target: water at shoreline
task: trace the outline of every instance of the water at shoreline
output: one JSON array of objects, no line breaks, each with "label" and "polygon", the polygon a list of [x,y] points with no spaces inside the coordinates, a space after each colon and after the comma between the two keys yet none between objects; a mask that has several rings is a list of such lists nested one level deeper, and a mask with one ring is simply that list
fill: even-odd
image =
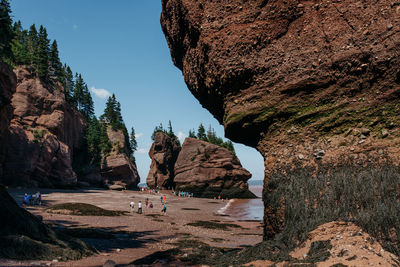
[{"label": "water at shoreline", "polygon": [[261,196],[262,196],[262,186],[250,186],[249,189],[259,198],[255,199],[233,199],[228,202],[225,206],[218,211],[218,213],[227,215],[231,218],[235,220],[263,220],[264,208]]}]

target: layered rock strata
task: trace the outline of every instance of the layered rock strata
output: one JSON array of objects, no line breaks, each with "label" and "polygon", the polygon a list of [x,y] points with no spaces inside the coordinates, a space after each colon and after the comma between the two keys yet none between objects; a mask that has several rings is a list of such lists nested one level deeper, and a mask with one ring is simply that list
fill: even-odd
[{"label": "layered rock strata", "polygon": [[181,148],[166,134],[161,132],[157,132],[154,137],[154,141],[149,151],[149,155],[152,160],[149,173],[146,180],[147,185],[151,188],[167,189],[174,187],[174,166]]},{"label": "layered rock strata", "polygon": [[15,72],[17,79],[16,92],[12,95],[11,103],[13,110],[13,116],[8,131],[2,140],[3,144],[3,172],[2,183],[9,185],[17,185],[51,187],[65,187],[74,186],[78,180],[72,168],[72,159],[74,150],[78,150],[83,143],[85,129],[87,125],[83,116],[66,102],[62,87],[57,85],[44,85],[25,68],[17,68]]},{"label": "layered rock strata", "polygon": [[[394,201],[400,200],[398,190],[390,191],[392,176],[388,169],[398,166],[400,158],[399,144],[400,140],[398,117],[400,110],[399,94],[400,90],[399,54],[400,44],[400,7],[398,1],[315,1],[283,0],[227,1],[162,0],[161,24],[169,46],[173,62],[183,73],[186,83],[193,94],[215,117],[225,128],[225,134],[230,139],[256,148],[265,158],[264,202],[265,206],[264,227],[264,238],[271,238],[288,228],[293,224],[315,226],[314,217],[329,220],[359,216],[371,219],[380,197],[387,195],[386,190],[392,192]],[[353,188],[345,182],[351,177],[364,177],[364,182],[368,181],[368,172],[383,180],[372,181],[366,188],[374,188],[370,211],[363,211],[362,195],[349,201]],[[304,195],[316,181],[325,181],[319,188],[324,192],[323,196],[333,196],[322,203],[317,194]],[[289,211],[293,205],[300,202],[310,206],[306,213],[291,217]],[[327,210],[344,200],[349,204],[340,208],[341,214],[324,214]],[[378,237],[386,236],[398,247],[398,243],[388,231],[375,229]],[[285,195],[291,187],[299,189],[298,199]],[[387,187],[375,187],[384,180]],[[335,192],[344,182],[347,187]],[[388,165],[386,171],[378,167],[383,165]],[[312,177],[323,177],[328,178],[316,180]],[[395,229],[395,223],[388,228]],[[322,176],[318,174],[322,171],[326,173]],[[316,204],[321,209],[315,210]]]},{"label": "layered rock strata", "polygon": [[107,129],[107,134],[112,145],[112,151],[102,159],[101,170],[101,176],[105,179],[105,183],[111,185],[120,185],[126,188],[137,188],[138,183],[140,182],[140,178],[135,163],[131,159],[126,156],[126,151],[127,147],[125,143],[125,136],[121,130],[113,130],[110,126]]},{"label": "layered rock strata", "polygon": [[193,138],[186,138],[183,144],[175,165],[174,170],[175,175],[174,178],[175,190],[192,192],[197,197],[206,197],[210,198],[220,196],[224,198],[251,198],[256,197],[248,189],[247,180],[251,178],[251,174],[245,169],[241,165],[239,160],[232,152],[225,148],[200,140]]}]

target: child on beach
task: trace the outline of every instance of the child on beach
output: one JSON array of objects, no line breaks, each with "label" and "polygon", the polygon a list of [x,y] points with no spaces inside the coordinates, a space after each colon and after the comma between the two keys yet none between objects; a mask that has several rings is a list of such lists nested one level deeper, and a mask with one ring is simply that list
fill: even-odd
[{"label": "child on beach", "polygon": [[166,208],[167,210],[165,202],[162,207],[162,208],[161,212],[165,214],[166,214]]}]

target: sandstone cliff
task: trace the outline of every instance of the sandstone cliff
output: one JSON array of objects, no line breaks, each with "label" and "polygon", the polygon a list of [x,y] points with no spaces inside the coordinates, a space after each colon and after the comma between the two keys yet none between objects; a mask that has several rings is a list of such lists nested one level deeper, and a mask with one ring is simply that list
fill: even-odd
[{"label": "sandstone cliff", "polygon": [[4,145],[5,141],[4,136],[6,135],[9,124],[12,117],[12,107],[10,104],[12,95],[15,91],[16,83],[16,79],[15,75],[9,67],[5,63],[0,62],[0,182],[3,175],[3,163],[5,155],[4,152]]},{"label": "sandstone cliff", "polygon": [[101,175],[105,180],[106,184],[114,184],[129,188],[136,188],[140,180],[136,165],[126,156],[126,152],[125,137],[121,130],[113,130],[110,126],[107,129],[107,134],[112,145],[112,151],[102,159],[101,170]]},{"label": "sandstone cliff", "polygon": [[175,186],[175,190],[180,190],[194,193],[196,197],[216,197],[220,195],[224,198],[251,198],[255,197],[248,189],[247,180],[251,178],[251,174],[241,166],[239,159],[233,153],[227,149],[213,144],[192,138],[186,138],[182,146],[182,149],[176,161],[174,170],[175,174],[174,180]]},{"label": "sandstone cliff", "polygon": [[149,173],[146,180],[147,185],[151,188],[167,189],[174,187],[174,166],[181,148],[166,134],[161,132],[157,132],[154,137],[154,141],[149,151],[149,155],[152,160]]},{"label": "sandstone cliff", "polygon": [[78,180],[72,168],[72,155],[82,144],[84,140],[84,133],[86,126],[86,121],[81,114],[66,103],[62,87],[56,86],[45,86],[25,68],[17,68],[15,72],[17,79],[16,91],[12,97],[11,104],[13,108],[13,116],[8,131],[2,140],[3,144],[3,172],[2,183],[9,185],[18,185],[52,187],[74,186]]},{"label": "sandstone cliff", "polygon": [[[391,213],[389,204],[384,205],[382,200],[390,190],[394,202],[399,201],[399,192],[388,188],[396,188],[394,168],[399,165],[400,153],[398,144],[400,140],[398,117],[400,110],[398,97],[400,90],[399,58],[400,38],[399,20],[400,8],[398,1],[297,1],[265,0],[245,1],[227,1],[162,0],[161,24],[169,46],[174,64],[182,70],[186,83],[193,94],[224,126],[226,136],[234,141],[255,147],[265,158],[264,201],[265,205],[264,236],[270,238],[294,225],[304,225],[303,234],[320,223],[345,217],[355,219],[360,226],[367,227],[367,221],[376,222],[379,218],[373,215],[379,209],[388,222],[400,215]],[[399,248],[399,240],[392,237],[396,227],[393,222],[384,229],[375,225],[369,229],[382,242],[384,237]],[[307,208],[296,214],[292,213],[300,202]],[[320,183],[318,187],[324,194],[312,191],[314,181]],[[298,189],[290,197],[288,188]],[[377,187],[381,182],[385,180],[385,186]],[[364,202],[365,194],[372,198]],[[346,202],[340,208],[336,205]],[[384,164],[387,168],[379,169]]]}]

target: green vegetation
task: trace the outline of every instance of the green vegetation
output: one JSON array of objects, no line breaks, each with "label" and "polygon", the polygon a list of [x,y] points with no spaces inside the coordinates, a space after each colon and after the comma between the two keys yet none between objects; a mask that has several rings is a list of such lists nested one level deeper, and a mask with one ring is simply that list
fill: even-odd
[{"label": "green vegetation", "polygon": [[302,168],[301,167],[272,174],[264,194],[265,205],[277,210],[281,209],[283,198],[284,202],[285,226],[277,238],[282,242],[286,243],[289,247],[295,245],[296,240],[301,242],[305,240],[308,232],[314,229],[319,225],[327,222],[339,220],[353,222],[378,240],[384,248],[395,254],[400,256],[400,204],[399,169],[390,165],[381,167],[377,166],[359,167],[350,164],[334,168],[320,165],[316,178],[309,175],[316,172],[312,169]]},{"label": "green vegetation", "polygon": [[228,228],[242,228],[242,227],[236,224],[226,223],[220,223],[213,221],[197,221],[193,223],[189,223],[186,225],[192,226],[206,228],[211,229],[215,229],[224,230],[226,231],[230,229]]},{"label": "green vegetation", "polygon": [[182,147],[181,146],[180,142],[178,138],[175,134],[172,128],[172,124],[170,120],[168,124],[168,129],[164,129],[162,123],[159,124],[159,126],[156,126],[152,134],[151,138],[154,142],[155,135],[157,132],[161,132],[167,135],[175,142],[178,147]]},{"label": "green vegetation", "polygon": [[220,196],[224,199],[226,198],[230,199],[234,198],[245,199],[257,198],[251,191],[244,189],[242,189],[237,187],[233,187],[228,189],[224,188],[225,189],[207,187],[205,188],[201,187],[197,187],[183,186],[177,185],[175,190],[179,190],[188,192],[193,193],[195,197],[206,198],[212,198]]},{"label": "green vegetation", "polygon": [[222,147],[226,148],[235,154],[235,152],[233,144],[230,140],[224,142],[222,138],[217,136],[215,131],[210,125],[207,131],[207,133],[204,127],[200,122],[200,124],[198,128],[197,135],[195,130],[189,130],[189,137],[194,138],[214,144]]},{"label": "green vegetation", "polygon": [[54,213],[66,213],[70,215],[83,216],[118,216],[123,215],[128,212],[120,211],[114,211],[103,209],[99,207],[90,204],[84,203],[65,203],[61,204],[57,204],[50,207],[46,209],[47,212]]}]

